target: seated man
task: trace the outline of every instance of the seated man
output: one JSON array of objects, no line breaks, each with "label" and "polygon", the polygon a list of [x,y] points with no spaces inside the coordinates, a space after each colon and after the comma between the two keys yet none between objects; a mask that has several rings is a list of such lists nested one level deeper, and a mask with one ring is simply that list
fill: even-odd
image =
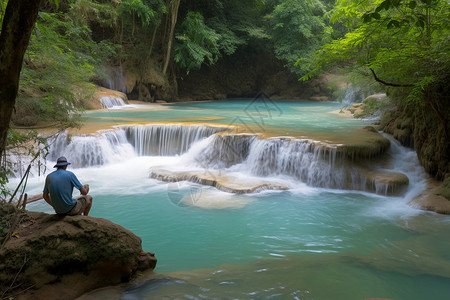
[{"label": "seated man", "polygon": [[[46,178],[43,194],[45,201],[52,206],[57,214],[66,215],[79,215],[83,214],[87,217],[92,205],[92,196],[88,195],[89,189],[89,185],[85,184],[84,187],[78,180],[74,173],[66,170],[68,164],[70,164],[64,156],[58,158],[56,166],[57,170],[49,174]],[[75,199],[72,198],[73,186],[80,191],[81,195]]]}]

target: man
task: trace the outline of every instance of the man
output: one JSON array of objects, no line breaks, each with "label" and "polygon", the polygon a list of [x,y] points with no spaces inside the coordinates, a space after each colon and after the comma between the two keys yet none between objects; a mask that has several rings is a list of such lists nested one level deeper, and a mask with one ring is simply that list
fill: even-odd
[{"label": "man", "polygon": [[[66,170],[68,165],[70,164],[64,156],[58,158],[57,163],[54,167],[58,169],[47,176],[43,192],[43,197],[47,203],[51,205],[55,210],[56,213],[62,215],[79,215],[83,214],[87,217],[92,205],[92,196],[88,195],[89,189],[89,184],[82,185],[77,178],[74,173]],[[72,198],[73,187],[79,190],[81,194],[76,200]]]}]

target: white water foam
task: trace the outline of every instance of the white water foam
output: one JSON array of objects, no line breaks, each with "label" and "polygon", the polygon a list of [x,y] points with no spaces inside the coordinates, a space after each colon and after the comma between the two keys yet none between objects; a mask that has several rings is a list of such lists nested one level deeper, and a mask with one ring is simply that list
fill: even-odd
[{"label": "white water foam", "polygon": [[119,97],[105,96],[99,99],[103,107],[109,109],[117,107],[121,107],[126,106],[126,104],[123,99]]},{"label": "white water foam", "polygon": [[[138,157],[154,158],[155,155],[169,157],[173,157],[183,154],[179,159],[150,159],[145,166],[147,178],[149,167],[161,166],[170,171],[183,171],[218,170],[226,176],[236,178],[236,182],[249,180],[270,182],[300,190],[308,190],[308,188],[346,189],[350,186],[354,190],[364,191],[366,184],[355,168],[341,162],[341,158],[331,146],[325,147],[314,141],[289,138],[279,138],[261,139],[255,134],[225,135],[214,134],[229,129],[225,127],[197,125],[165,124],[150,124],[148,125],[122,126],[114,130],[102,131],[95,135],[70,136],[63,134],[56,138],[50,148],[50,161],[56,161],[57,157],[64,155],[72,162],[72,168],[88,168],[120,164],[125,169],[128,162]],[[392,169],[409,175],[410,185],[404,200],[408,202],[425,188],[424,171],[419,165],[414,151],[403,147],[386,135],[391,141],[392,146],[389,152],[392,157]],[[377,186],[378,192],[384,194],[381,188]]]},{"label": "white water foam", "polygon": [[69,135],[66,133],[58,135],[51,143],[49,154],[49,160],[56,161],[59,156],[64,156],[71,160],[73,168],[82,168],[102,165],[128,159],[136,156],[132,145],[129,143],[123,130],[109,130],[107,131],[102,131],[94,135]]},{"label": "white water foam", "polygon": [[390,167],[397,172],[400,172],[404,174],[408,177],[409,181],[408,189],[404,195],[400,197],[380,197],[380,201],[377,202],[376,205],[366,212],[367,215],[390,219],[394,217],[399,217],[406,219],[419,214],[424,213],[424,211],[413,208],[409,204],[414,198],[418,196],[426,189],[428,176],[422,166],[421,166],[417,157],[417,153],[412,149],[403,146],[390,135],[384,133],[380,133],[385,137],[390,140],[391,146],[387,153],[391,156],[390,163]]}]

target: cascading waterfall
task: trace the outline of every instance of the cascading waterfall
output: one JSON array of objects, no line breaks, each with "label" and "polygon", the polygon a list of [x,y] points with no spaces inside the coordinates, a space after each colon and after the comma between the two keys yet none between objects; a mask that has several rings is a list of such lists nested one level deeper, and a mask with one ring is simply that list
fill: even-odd
[{"label": "cascading waterfall", "polygon": [[192,149],[187,156],[199,166],[203,168],[207,168],[220,169],[229,167],[243,162],[248,158],[251,145],[258,138],[257,135],[251,134],[229,134],[225,135],[211,135],[200,147]]},{"label": "cascading waterfall", "polygon": [[126,133],[128,140],[133,146],[136,152],[139,156],[150,155],[170,156],[182,154],[186,152],[194,142],[212,135],[219,132],[230,130],[231,129],[227,127],[196,125],[166,124],[161,125],[155,124],[151,124],[147,125],[122,126],[122,128]]},{"label": "cascading waterfall", "polygon": [[204,143],[202,147],[193,149],[196,153],[188,153],[189,158],[202,168],[220,169],[232,167],[234,171],[249,173],[254,176],[289,176],[315,187],[321,187],[345,189],[352,188],[361,189],[361,180],[357,180],[356,172],[351,166],[345,165],[335,147],[317,144],[310,140],[300,140],[292,138],[278,138],[260,139],[257,135],[245,134],[238,135],[230,134],[228,135],[215,135],[208,138],[208,143]]},{"label": "cascading waterfall", "polygon": [[341,163],[337,166],[336,161],[337,152],[336,149],[329,149],[322,145],[316,145],[311,140],[281,139],[273,138],[265,140],[258,140],[253,143],[250,150],[250,154],[246,162],[246,166],[253,174],[262,176],[275,175],[288,175],[312,186],[343,189],[348,187],[346,170]]},{"label": "cascading waterfall", "polygon": [[150,124],[148,125],[123,126],[114,130],[102,131],[94,135],[69,135],[66,133],[58,135],[50,144],[49,155],[49,159],[55,161],[58,157],[63,155],[69,158],[72,163],[72,167],[76,168],[97,166],[123,160],[127,158],[135,156],[156,155],[178,155],[187,151],[192,143],[221,131],[230,130],[226,127],[197,125],[156,125]]},{"label": "cascading waterfall", "polygon": [[60,134],[51,144],[49,151],[49,159],[55,161],[60,156],[65,156],[69,158],[72,164],[72,167],[77,168],[96,166],[123,160],[127,158],[135,156],[133,147],[129,144],[124,131],[122,130],[111,130],[109,131],[103,131],[95,135],[76,135]]},{"label": "cascading waterfall", "polygon": [[51,144],[49,159],[55,161],[60,155],[69,156],[74,168],[97,166],[119,161],[135,156],[174,156],[184,154],[181,164],[198,168],[220,170],[228,169],[233,171],[260,177],[286,176],[314,187],[370,191],[386,195],[390,193],[389,186],[385,181],[378,182],[376,177],[367,177],[363,174],[362,169],[347,159],[344,153],[338,149],[338,145],[325,144],[310,140],[285,137],[262,139],[256,134],[217,134],[231,129],[227,127],[201,125],[160,124],[148,124],[144,125],[121,126],[113,130],[103,131],[95,135],[73,135],[61,134]]},{"label": "cascading waterfall", "polygon": [[100,99],[100,101],[101,103],[104,108],[111,108],[117,106],[125,106],[126,104],[123,100],[122,98],[118,97],[105,96]]}]

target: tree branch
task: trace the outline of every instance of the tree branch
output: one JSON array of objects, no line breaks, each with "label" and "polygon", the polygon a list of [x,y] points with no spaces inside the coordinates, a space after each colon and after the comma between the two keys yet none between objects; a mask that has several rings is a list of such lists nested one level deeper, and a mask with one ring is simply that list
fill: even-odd
[{"label": "tree branch", "polygon": [[378,78],[375,72],[372,68],[369,68],[373,75],[374,79],[378,82],[382,83],[383,85],[397,87],[412,87],[415,85],[409,84],[399,84],[389,83]]}]

